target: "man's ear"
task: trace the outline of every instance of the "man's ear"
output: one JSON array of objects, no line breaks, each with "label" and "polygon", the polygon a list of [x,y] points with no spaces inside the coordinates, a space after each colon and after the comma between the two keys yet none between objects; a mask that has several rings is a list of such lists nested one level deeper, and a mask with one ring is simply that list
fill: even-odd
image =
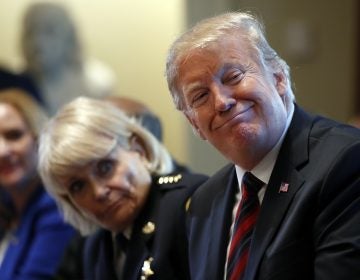
[{"label": "man's ear", "polygon": [[146,150],[144,141],[138,136],[136,135],[132,135],[129,140],[130,150],[139,153],[141,157],[148,158],[147,150]]},{"label": "man's ear", "polygon": [[191,125],[193,131],[195,135],[199,136],[201,139],[206,141],[207,140],[206,138],[198,127],[195,121],[190,114],[191,113],[185,112],[185,115],[187,119]]},{"label": "man's ear", "polygon": [[275,82],[275,86],[280,96],[283,97],[287,92],[287,85],[288,81],[285,74],[281,71],[279,72],[273,73],[274,78]]}]

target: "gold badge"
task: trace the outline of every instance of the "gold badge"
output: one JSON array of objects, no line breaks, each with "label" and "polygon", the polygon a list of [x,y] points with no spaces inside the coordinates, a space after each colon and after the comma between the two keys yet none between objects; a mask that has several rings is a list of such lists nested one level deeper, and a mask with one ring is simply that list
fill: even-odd
[{"label": "gold badge", "polygon": [[142,231],[144,234],[150,234],[154,232],[155,228],[155,224],[152,222],[150,221],[148,222],[143,226]]},{"label": "gold badge", "polygon": [[189,209],[191,202],[191,198],[192,197],[188,198],[185,204],[185,211],[187,212]]},{"label": "gold badge", "polygon": [[151,268],[151,263],[153,260],[153,259],[151,256],[149,259],[145,260],[143,265],[142,267],[142,271],[141,280],[147,280],[150,276],[154,275],[154,273]]}]

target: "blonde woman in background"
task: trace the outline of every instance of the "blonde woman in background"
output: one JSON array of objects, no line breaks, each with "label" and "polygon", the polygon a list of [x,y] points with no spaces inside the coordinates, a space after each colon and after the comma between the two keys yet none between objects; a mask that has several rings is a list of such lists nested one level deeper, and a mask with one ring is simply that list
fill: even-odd
[{"label": "blonde woman in background", "polygon": [[73,228],[63,222],[55,203],[45,191],[37,171],[37,143],[38,135],[47,118],[42,109],[26,92],[16,89],[0,90],[0,220],[0,280],[13,280],[48,279],[52,277],[68,242],[74,233]]}]

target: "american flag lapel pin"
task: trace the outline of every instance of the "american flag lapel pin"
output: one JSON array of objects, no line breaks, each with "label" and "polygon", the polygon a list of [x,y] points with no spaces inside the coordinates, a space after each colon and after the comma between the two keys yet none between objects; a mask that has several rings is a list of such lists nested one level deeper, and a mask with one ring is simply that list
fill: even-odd
[{"label": "american flag lapel pin", "polygon": [[289,183],[283,182],[282,182],[279,189],[278,193],[287,193],[289,188]]}]

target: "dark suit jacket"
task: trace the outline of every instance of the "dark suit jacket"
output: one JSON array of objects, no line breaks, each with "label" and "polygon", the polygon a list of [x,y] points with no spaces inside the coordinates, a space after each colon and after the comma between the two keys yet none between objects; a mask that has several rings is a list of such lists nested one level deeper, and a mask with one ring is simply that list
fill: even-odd
[{"label": "dark suit jacket", "polygon": [[[264,197],[254,233],[245,279],[310,280],[360,279],[360,130],[317,116],[309,115],[296,106],[294,116],[281,148]],[[231,214],[234,204],[234,186],[238,184],[234,165],[231,164],[222,169],[197,190],[192,197],[188,220],[191,280],[219,280],[223,279],[227,247],[231,222]],[[282,182],[290,184],[287,192],[278,192]]]},{"label": "dark suit jacket", "polygon": [[[185,203],[187,199],[197,187],[207,179],[207,176],[184,173],[179,181],[175,183],[159,183],[159,178],[154,178],[147,204],[136,220],[132,231],[132,235],[128,247],[126,260],[123,277],[124,280],[139,280],[142,274],[141,270],[145,260],[153,259],[150,265],[155,274],[147,279],[175,279],[184,280],[189,279],[186,233],[185,230]],[[84,265],[85,280],[107,280],[116,279],[114,267],[113,248],[111,233],[105,230],[101,230],[88,239],[85,244]],[[155,230],[151,232],[144,232],[143,228],[149,221],[155,223]]]}]

